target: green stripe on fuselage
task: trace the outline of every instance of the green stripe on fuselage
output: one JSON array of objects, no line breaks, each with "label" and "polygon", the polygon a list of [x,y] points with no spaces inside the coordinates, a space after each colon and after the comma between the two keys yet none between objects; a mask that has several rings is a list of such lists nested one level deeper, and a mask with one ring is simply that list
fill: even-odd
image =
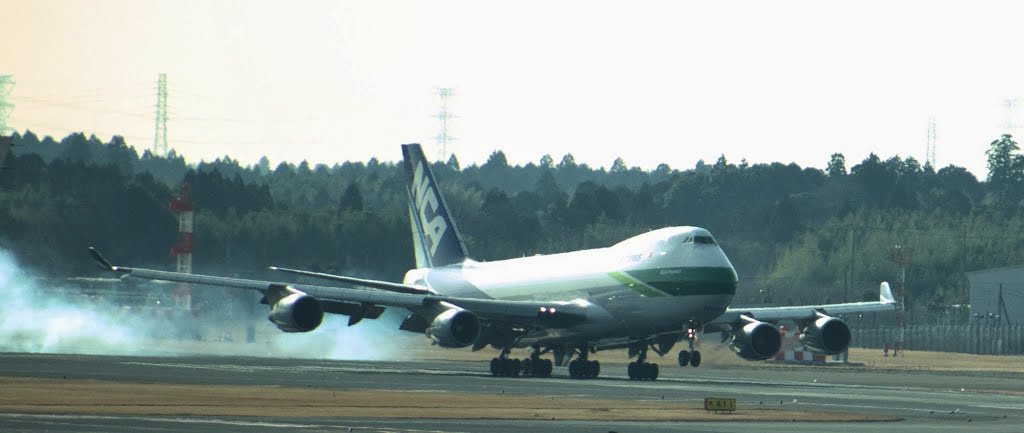
[{"label": "green stripe on fuselage", "polygon": [[681,267],[677,268],[646,269],[623,271],[631,277],[658,290],[673,296],[702,295],[734,295],[736,291],[738,278],[733,268],[727,267]]},{"label": "green stripe on fuselage", "polygon": [[644,296],[651,297],[659,297],[666,295],[654,289],[643,282],[621,272],[614,272],[614,271],[607,274],[620,283],[639,293]]}]

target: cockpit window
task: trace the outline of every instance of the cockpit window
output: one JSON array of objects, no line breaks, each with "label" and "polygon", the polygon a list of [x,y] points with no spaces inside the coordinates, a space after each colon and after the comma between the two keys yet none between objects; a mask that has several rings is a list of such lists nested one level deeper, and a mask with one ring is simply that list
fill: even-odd
[{"label": "cockpit window", "polygon": [[686,244],[694,242],[694,238],[691,236],[687,237],[682,241],[682,244]]},{"label": "cockpit window", "polygon": [[711,245],[716,245],[716,243],[714,239],[710,236],[695,236],[693,239],[694,243],[698,244]]}]

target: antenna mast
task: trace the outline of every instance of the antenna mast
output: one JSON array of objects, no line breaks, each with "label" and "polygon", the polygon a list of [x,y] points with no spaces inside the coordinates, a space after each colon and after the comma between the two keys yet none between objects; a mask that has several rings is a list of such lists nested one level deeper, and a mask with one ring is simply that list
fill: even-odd
[{"label": "antenna mast", "polygon": [[1014,112],[1017,102],[1017,98],[1009,98],[1003,100],[1003,104],[1007,111],[1006,114],[1006,120],[1004,126],[1005,130],[1005,134],[1012,134],[1013,130],[1017,128],[1015,121],[1014,123],[1015,117]]},{"label": "antenna mast", "polygon": [[927,138],[926,163],[931,166],[933,170],[937,170],[935,153],[936,151],[936,122],[934,116],[929,116],[929,122]]},{"label": "antenna mast", "polygon": [[448,155],[448,143],[457,139],[448,134],[448,120],[458,117],[448,111],[448,98],[452,96],[454,92],[452,88],[438,88],[437,92],[441,99],[441,110],[436,116],[440,121],[440,126],[441,130],[435,138],[436,142],[440,145],[438,160],[443,163],[447,161]]},{"label": "antenna mast", "polygon": [[7,121],[7,117],[9,113],[14,106],[8,100],[11,90],[15,83],[11,75],[0,75],[0,137],[6,134],[8,130]]},{"label": "antenna mast", "polygon": [[168,153],[167,134],[167,82],[165,73],[159,74],[156,110],[156,121],[154,142],[153,151],[155,156],[159,156],[166,157]]}]

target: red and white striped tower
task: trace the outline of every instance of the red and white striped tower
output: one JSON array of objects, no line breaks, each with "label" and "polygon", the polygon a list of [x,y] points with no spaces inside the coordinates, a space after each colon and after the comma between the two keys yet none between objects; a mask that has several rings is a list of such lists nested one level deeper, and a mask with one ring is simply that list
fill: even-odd
[{"label": "red and white striped tower", "polygon": [[[191,202],[189,186],[186,181],[182,186],[180,196],[172,200],[169,204],[170,211],[178,216],[179,222],[179,236],[178,240],[171,249],[171,254],[177,258],[177,272],[192,273],[193,229],[193,203]],[[181,283],[174,292],[175,301],[179,308],[190,311],[192,307],[191,302],[191,285],[186,283]]]}]

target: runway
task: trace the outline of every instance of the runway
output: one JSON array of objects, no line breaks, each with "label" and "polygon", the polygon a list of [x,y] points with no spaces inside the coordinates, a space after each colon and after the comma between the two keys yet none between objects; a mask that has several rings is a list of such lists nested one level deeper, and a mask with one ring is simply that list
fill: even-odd
[{"label": "runway", "polygon": [[461,361],[384,362],[224,357],[115,357],[68,355],[0,354],[0,377],[196,385],[213,387],[230,385],[288,387],[344,391],[367,390],[399,391],[410,399],[437,392],[477,395],[514,395],[554,401],[587,398],[633,401],[668,401],[698,407],[705,396],[736,397],[740,412],[765,407],[804,411],[824,411],[891,416],[901,421],[860,423],[731,421],[726,414],[711,422],[594,421],[535,419],[524,420],[400,419],[372,417],[342,417],[149,415],[0,413],[0,430],[73,432],[112,431],[259,431],[282,432],[328,431],[470,432],[477,431],[515,432],[526,431],[574,432],[729,431],[932,431],[959,431],[1018,432],[1024,425],[1024,373],[954,373],[869,371],[830,367],[768,367],[753,362],[749,368],[681,368],[663,363],[658,382],[627,381],[623,365],[604,365],[600,380],[569,380],[564,369],[556,369],[553,379],[489,377],[486,363]]}]

